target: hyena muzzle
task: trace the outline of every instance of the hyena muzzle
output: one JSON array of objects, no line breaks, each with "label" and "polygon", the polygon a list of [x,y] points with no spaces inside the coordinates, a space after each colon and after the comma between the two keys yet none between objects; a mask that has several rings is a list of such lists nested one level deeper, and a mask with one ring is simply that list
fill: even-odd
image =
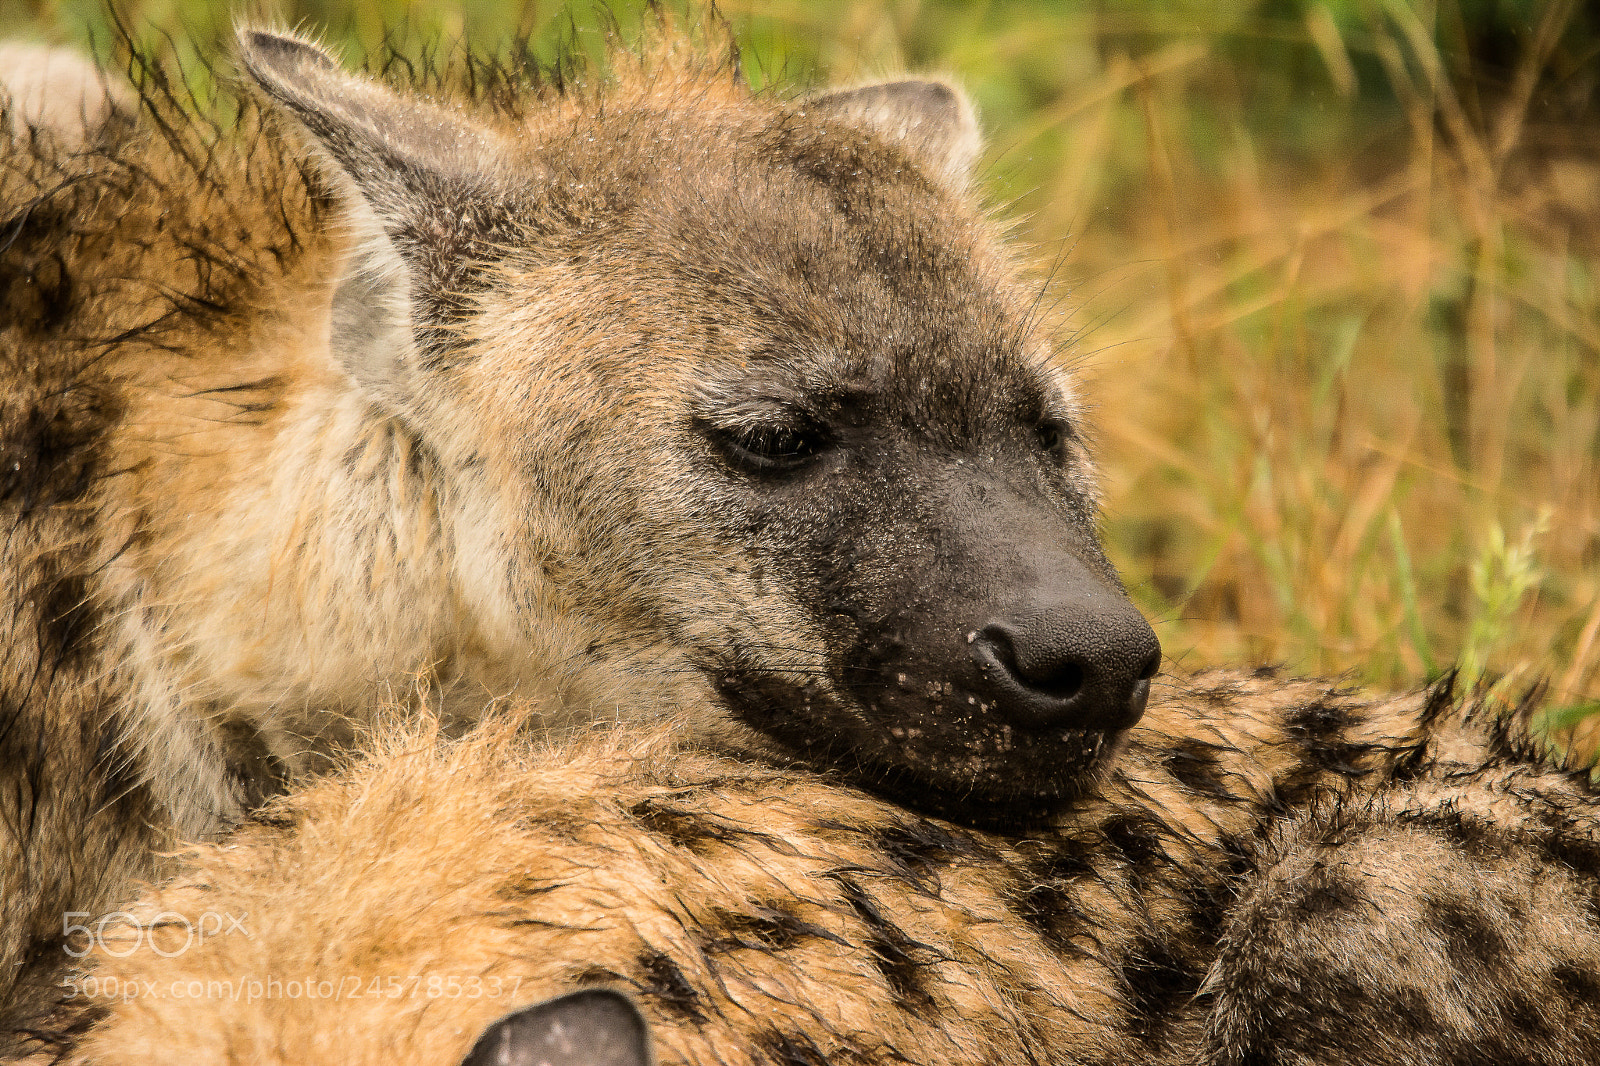
[{"label": "hyena muzzle", "polygon": [[109,101],[115,120],[60,124],[18,107],[0,129],[0,654],[0,1001],[21,1018],[63,958],[64,915],[105,910],[175,842],[213,835],[353,737],[390,700],[424,703],[458,732],[500,696],[532,698],[554,731],[600,720],[662,720],[718,749],[831,771],[909,805],[969,822],[1020,823],[1068,805],[1094,780],[1144,709],[1160,649],[1096,543],[1094,480],[1073,380],[1008,252],[968,186],[978,140],[970,105],[946,83],[910,80],[791,98],[749,91],[731,57],[714,60],[677,40],[614,58],[612,75],[548,77],[474,61],[422,94],[349,73],[307,40],[251,29],[238,37],[249,93],[229,121],[195,114],[156,64],[135,58],[138,113]]}]

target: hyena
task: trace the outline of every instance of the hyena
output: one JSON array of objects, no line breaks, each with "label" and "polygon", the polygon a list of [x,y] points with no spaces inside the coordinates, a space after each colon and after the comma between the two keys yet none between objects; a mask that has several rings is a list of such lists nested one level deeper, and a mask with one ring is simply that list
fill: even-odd
[{"label": "hyena", "polygon": [[[226,843],[195,848],[189,871],[90,933],[95,965],[64,980],[56,1014],[32,1034],[35,1062],[146,1066],[177,1061],[307,1066],[477,1063],[485,1045],[502,1049],[501,1064],[545,1061],[520,1032],[547,1008],[525,1005],[555,994],[627,994],[644,1010],[662,1066],[1015,1065],[1042,1063],[1335,1064],[1593,1063],[1600,1060],[1600,810],[1584,775],[1547,767],[1528,745],[1525,713],[1509,720],[1457,708],[1448,688],[1378,700],[1334,685],[1219,672],[1161,686],[1110,775],[1051,826],[1010,834],[960,827],[807,772],[685,749],[677,737],[636,729],[537,750],[508,718],[454,743],[415,725],[387,734],[372,761],[269,804]],[[614,1007],[606,1047],[637,1048],[638,1023]]]},{"label": "hyena", "polygon": [[980,144],[970,104],[944,81],[904,80],[799,96],[752,92],[720,45],[697,50],[670,29],[636,55],[619,50],[610,75],[473,64],[421,92],[350,73],[307,39],[248,29],[237,38],[246,91],[234,120],[200,116],[152,63],[139,63],[137,118],[52,126],[16,85],[0,165],[0,802],[0,1014],[20,1026],[51,982],[71,915],[109,908],[178,841],[209,838],[351,740],[377,707],[413,692],[456,733],[501,696],[533,699],[554,732],[599,720],[669,720],[707,746],[831,772],[916,808],[979,824],[1022,823],[1068,805],[1092,783],[1144,709],[1161,650],[1097,544],[1093,472],[1071,369],[969,179]]}]

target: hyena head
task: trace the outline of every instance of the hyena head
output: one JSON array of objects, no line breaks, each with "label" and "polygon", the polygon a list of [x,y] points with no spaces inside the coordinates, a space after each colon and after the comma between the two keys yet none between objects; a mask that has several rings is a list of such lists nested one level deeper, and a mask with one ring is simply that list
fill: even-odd
[{"label": "hyena head", "polygon": [[1037,291],[1023,284],[965,186],[979,142],[969,104],[939,81],[901,81],[791,100],[750,92],[733,71],[663,54],[631,62],[602,88],[577,86],[495,116],[406,95],[345,72],[319,48],[282,35],[242,32],[242,63],[271,107],[298,124],[349,220],[353,249],[332,302],[331,349],[357,385],[437,460],[471,609],[505,641],[661,679],[717,742],[838,770],[902,800],[967,819],[1034,817],[1074,797],[1142,712],[1161,653],[1154,633],[1129,602],[1097,541],[1094,486],[1070,379],[1036,321]]}]

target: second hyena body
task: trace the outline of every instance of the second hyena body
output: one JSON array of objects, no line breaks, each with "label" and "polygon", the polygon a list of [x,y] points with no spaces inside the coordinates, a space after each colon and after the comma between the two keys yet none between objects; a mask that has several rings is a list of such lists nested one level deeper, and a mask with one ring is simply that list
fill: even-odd
[{"label": "second hyena body", "polygon": [[[239,119],[219,123],[177,103],[148,63],[137,106],[55,116],[22,84],[0,130],[0,947],[0,1018],[20,1022],[57,965],[70,916],[108,908],[176,842],[216,835],[294,776],[318,769],[385,704],[424,703],[456,732],[501,696],[534,700],[555,732],[600,720],[670,720],[705,745],[836,771],[905,802],[976,823],[1039,818],[1089,786],[1143,708],[1160,650],[1097,546],[1094,487],[1072,379],[1035,315],[1037,302],[966,183],[978,140],[969,106],[949,85],[913,80],[791,99],[751,92],[735,68],[678,40],[617,57],[614,77],[554,83],[473,66],[476,92],[407,93],[349,73],[304,39],[245,31],[238,46],[250,89]],[[68,74],[86,100],[91,78]]]},{"label": "second hyena body", "polygon": [[1294,1063],[1351,1064],[1588,1063],[1600,1052],[1600,809],[1583,776],[1548,768],[1527,749],[1521,722],[1460,714],[1445,689],[1377,701],[1325,683],[1217,673],[1165,686],[1103,787],[1050,829],[1012,837],[952,826],[821,778],[695,753],[638,730],[572,747],[533,752],[503,723],[462,745],[402,729],[370,763],[273,804],[226,846],[197,849],[192,870],[97,932],[95,965],[66,980],[55,1025],[40,1030],[39,1057],[114,1066],[183,1061],[454,1064],[486,1044],[513,1044],[523,1005],[589,988],[623,990],[644,1010],[661,1064],[757,1064]]}]

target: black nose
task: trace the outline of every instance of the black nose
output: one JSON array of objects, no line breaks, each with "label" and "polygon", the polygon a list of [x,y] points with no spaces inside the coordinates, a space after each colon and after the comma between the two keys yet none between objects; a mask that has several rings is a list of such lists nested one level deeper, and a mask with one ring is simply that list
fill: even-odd
[{"label": "black nose", "polygon": [[1013,619],[991,622],[969,636],[972,651],[1001,717],[1021,728],[1110,730],[1130,727],[1144,714],[1151,682],[1160,665],[1160,645],[1148,622],[1125,600],[1107,595],[1050,605]]}]

